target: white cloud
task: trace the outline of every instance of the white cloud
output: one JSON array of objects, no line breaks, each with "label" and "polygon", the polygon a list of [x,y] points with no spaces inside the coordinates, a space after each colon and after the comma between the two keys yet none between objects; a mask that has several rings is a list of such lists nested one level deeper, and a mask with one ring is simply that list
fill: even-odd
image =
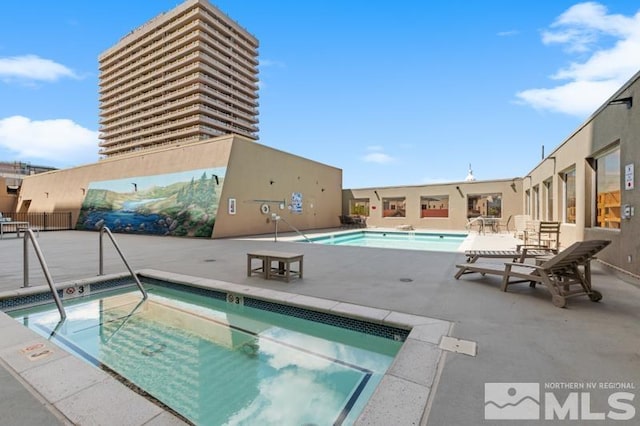
[{"label": "white cloud", "polygon": [[362,157],[363,162],[368,162],[382,164],[394,163],[397,159],[383,152],[385,148],[381,145],[370,145],[365,148],[369,152]]},{"label": "white cloud", "polygon": [[366,154],[362,159],[366,162],[371,162],[381,164],[386,164],[391,163],[395,161],[395,158],[387,154],[380,152],[372,152],[368,154]]},{"label": "white cloud", "polygon": [[268,67],[285,68],[286,64],[283,61],[265,59],[261,59],[259,62],[259,66],[262,67]]},{"label": "white cloud", "polygon": [[502,31],[497,33],[497,36],[504,37],[514,36],[519,34],[519,31],[515,30],[509,30],[507,31]]},{"label": "white cloud", "polygon": [[[574,5],[556,19],[542,35],[543,44],[562,44],[569,53],[579,53],[583,59],[579,62],[572,62],[552,75],[550,79],[567,82],[551,88],[537,88],[525,90],[515,94],[521,101],[536,108],[554,111],[583,117],[594,111],[623,84],[640,69],[640,11],[631,17],[615,14],[609,14],[605,6],[594,2],[588,2]],[[610,47],[598,46],[598,42],[604,37],[615,40]]]},{"label": "white cloud", "polygon": [[79,78],[74,71],[49,59],[44,59],[34,55],[19,56],[0,58],[0,78],[6,81],[10,81],[14,79],[34,80],[52,82],[64,77],[73,78]]},{"label": "white cloud", "polygon": [[67,119],[60,119],[33,121],[21,115],[0,119],[0,147],[12,152],[22,161],[27,161],[31,159],[44,160],[55,166],[68,166],[97,161],[98,153],[98,132],[87,129]]},{"label": "white cloud", "polygon": [[517,94],[518,97],[537,109],[541,109],[583,117],[587,116],[593,112],[610,96],[620,87],[621,83],[614,81],[606,81],[602,82],[594,81],[575,81],[550,89],[532,89],[521,92]]},{"label": "white cloud", "polygon": [[584,52],[592,49],[601,35],[610,35],[620,38],[626,38],[634,32],[634,19],[620,15],[608,15],[606,6],[593,2],[586,2],[574,5],[558,17],[551,25],[550,30],[542,31],[543,43],[547,44],[558,43],[565,44],[568,51]]}]

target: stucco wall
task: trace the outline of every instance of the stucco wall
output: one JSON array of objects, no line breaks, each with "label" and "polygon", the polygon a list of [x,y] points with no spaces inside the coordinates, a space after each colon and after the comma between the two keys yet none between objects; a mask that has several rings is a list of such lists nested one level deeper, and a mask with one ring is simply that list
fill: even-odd
[{"label": "stucco wall", "polygon": [[[640,195],[638,191],[638,180],[634,179],[634,189],[625,190],[625,165],[635,165],[635,174],[640,170],[640,116],[640,104],[636,104],[629,108],[624,104],[608,105],[594,117],[592,129],[591,151],[596,154],[619,142],[620,149],[621,201],[622,205],[640,206]],[[585,233],[586,238],[603,238],[612,240],[612,244],[599,258],[639,276],[640,274],[640,248],[637,242],[637,236],[640,232],[640,217],[635,215],[629,219],[621,219],[620,230],[598,228],[594,226],[586,228]],[[635,79],[612,98],[615,99],[632,97],[634,93],[640,93],[640,82],[638,74]],[[634,102],[640,102],[640,97],[636,95]],[[636,213],[640,216],[640,210]]]},{"label": "stucco wall", "polygon": [[[638,194],[638,180],[634,178],[634,189],[625,190],[625,166],[632,164],[638,167],[640,156],[640,105],[635,104],[628,108],[626,104],[609,104],[610,100],[631,97],[640,91],[639,72],[605,103],[579,128],[534,168],[524,180],[525,191],[549,178],[553,178],[554,198],[553,220],[563,221],[561,229],[561,240],[563,247],[583,239],[607,239],[612,241],[611,245],[597,256],[602,260],[636,275],[640,275],[640,253],[636,238],[640,230],[640,222],[637,216],[621,220],[619,229],[610,229],[597,227],[595,173],[592,160],[612,147],[620,146],[620,171],[621,205],[640,206],[640,194]],[[576,224],[567,224],[564,212],[564,192],[561,174],[572,167],[576,167]],[[636,96],[635,101],[640,103],[640,97]]]},{"label": "stucco wall", "polygon": [[[531,195],[529,211],[533,219],[538,220],[562,221],[560,237],[561,246],[565,247],[578,240],[583,240],[585,226],[591,219],[590,209],[586,207],[591,202],[588,193],[591,189],[591,182],[583,178],[588,172],[589,166],[585,160],[590,154],[590,145],[592,130],[591,124],[587,124],[575,133],[562,147],[551,154],[523,179],[523,192],[530,191]],[[567,223],[565,218],[564,187],[563,174],[575,167],[576,172],[576,223]],[[534,188],[539,187],[540,204],[546,205],[543,187],[543,182],[552,179],[552,194],[553,200],[552,217],[548,217],[542,208],[538,216],[533,206]],[[527,211],[524,205],[527,201],[526,196],[523,200],[523,211]]]},{"label": "stucco wall", "polygon": [[[273,212],[284,219],[279,224],[279,232],[292,232],[287,223],[300,230],[338,227],[341,204],[342,170],[245,140],[236,140],[231,151],[228,169],[214,232],[216,238],[237,235],[266,234],[275,232],[275,225],[271,219]],[[296,213],[290,208],[292,193],[302,194],[302,213]],[[228,203],[230,198],[236,199],[236,214],[229,214]],[[269,205],[269,213],[263,213],[260,209],[263,204]]]},{"label": "stucco wall", "polygon": [[[342,170],[261,145],[236,135],[230,135],[195,144],[132,156],[103,160],[93,164],[26,177],[19,195],[18,209],[27,204],[30,212],[70,211],[75,223],[90,182],[158,175],[205,168],[227,167],[221,198],[213,234],[213,238],[274,232],[274,225],[271,221],[271,214],[262,214],[260,207],[267,199],[271,210],[300,230],[337,226],[341,200]],[[303,206],[301,214],[291,213],[288,208],[293,191],[302,194]],[[228,209],[228,198],[236,198],[236,215],[230,215]],[[282,222],[278,228],[283,232],[292,230]],[[275,200],[283,201],[286,207],[281,211]]]},{"label": "stucco wall", "polygon": [[[349,211],[349,204],[351,200],[360,199],[369,199],[369,215],[366,220],[368,226],[377,227],[394,228],[400,226],[410,225],[415,228],[446,230],[465,230],[468,221],[467,208],[468,196],[483,194],[502,194],[502,214],[499,221],[506,225],[509,217],[522,213],[522,178],[490,181],[458,182],[430,185],[355,189],[343,190],[343,201],[342,210],[346,215]],[[449,209],[448,217],[421,217],[421,197],[448,196]],[[383,199],[388,198],[403,198],[406,202],[406,217],[383,217]]]},{"label": "stucco wall", "polygon": [[16,206],[17,200],[17,195],[8,193],[7,190],[6,180],[4,177],[0,177],[0,212],[10,212],[14,211]]},{"label": "stucco wall", "polygon": [[30,176],[24,179],[18,201],[18,211],[28,202],[28,212],[72,212],[73,224],[77,221],[79,211],[90,182],[141,176],[155,175],[209,167],[226,166],[234,136],[226,136],[211,141],[138,155],[103,160],[92,164]]}]

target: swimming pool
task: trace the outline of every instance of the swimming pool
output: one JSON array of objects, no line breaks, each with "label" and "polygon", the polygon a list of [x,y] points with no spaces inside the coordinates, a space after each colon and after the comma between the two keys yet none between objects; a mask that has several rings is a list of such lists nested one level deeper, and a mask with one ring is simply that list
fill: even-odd
[{"label": "swimming pool", "polygon": [[[332,234],[327,236],[309,238],[310,242],[331,245],[341,245],[384,248],[418,250],[456,252],[467,236],[466,234],[439,233],[409,232],[385,231],[368,231],[362,231]],[[307,240],[296,240],[300,242]]]},{"label": "swimming pool", "polygon": [[391,364],[408,334],[407,330],[270,303],[244,296],[147,280],[144,284],[150,295],[146,302],[131,287],[106,291],[87,297],[65,300],[67,320],[61,323],[55,306],[45,305],[10,311],[10,315],[33,330],[90,363],[115,372],[165,404],[191,422],[201,424],[352,424]]}]

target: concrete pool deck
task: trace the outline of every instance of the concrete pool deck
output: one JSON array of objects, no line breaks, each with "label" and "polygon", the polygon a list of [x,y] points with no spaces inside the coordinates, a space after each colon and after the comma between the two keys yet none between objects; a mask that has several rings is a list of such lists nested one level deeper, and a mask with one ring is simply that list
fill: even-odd
[{"label": "concrete pool deck", "polygon": [[[124,235],[116,234],[116,239],[134,270],[151,269],[230,282],[258,291],[276,290],[302,297],[307,296],[441,320],[453,324],[449,335],[478,344],[476,357],[444,350],[421,424],[439,425],[506,424],[502,421],[484,420],[485,382],[538,383],[543,392],[546,384],[629,383],[636,387],[628,391],[636,395],[640,386],[640,283],[634,278],[595,264],[593,275],[594,287],[605,295],[601,303],[592,303],[585,297],[569,298],[568,309],[554,308],[545,289],[516,286],[506,294],[499,291],[499,278],[469,276],[454,280],[455,264],[465,261],[462,254],[306,244],[268,240],[206,240]],[[41,233],[38,239],[54,280],[58,283],[96,276],[98,272],[98,233],[61,231]],[[32,389],[15,374],[15,369],[3,362],[0,371],[0,410],[3,414],[3,424],[52,424],[83,420],[82,424],[100,424],[99,419],[66,419],[48,403],[41,390]],[[305,278],[287,283],[246,276],[246,253],[252,250],[296,251],[305,254]],[[0,241],[3,254],[0,258],[0,291],[18,291],[22,285],[22,240],[9,237]],[[466,248],[507,248],[515,242],[508,235],[489,235],[469,241]],[[600,389],[591,392],[592,412],[608,412],[607,397],[613,391]],[[117,273],[126,270],[111,247],[106,245],[105,274]],[[161,411],[154,411],[135,424],[176,424],[176,419]],[[45,283],[35,256],[31,252],[30,273],[32,287]],[[399,413],[412,409],[412,397],[427,398],[415,390],[408,395],[406,406],[397,407]],[[366,418],[364,424],[384,424],[382,418]],[[636,409],[635,422],[640,417],[639,398],[632,401]],[[511,424],[539,424],[534,421],[520,420]],[[617,424],[607,419],[589,424]],[[569,391],[556,391],[559,401]],[[0,334],[6,339],[6,329],[0,323]],[[545,420],[544,424],[565,423]],[[62,357],[51,362],[65,363]],[[77,404],[90,402],[78,399]],[[8,348],[6,340],[1,347]]]}]

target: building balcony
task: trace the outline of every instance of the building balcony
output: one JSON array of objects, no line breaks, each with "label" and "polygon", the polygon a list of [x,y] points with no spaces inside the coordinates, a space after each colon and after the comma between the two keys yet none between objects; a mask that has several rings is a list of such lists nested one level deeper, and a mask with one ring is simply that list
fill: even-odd
[{"label": "building balcony", "polygon": [[149,82],[153,83],[153,79],[160,75],[164,75],[173,72],[170,70],[178,71],[189,62],[196,61],[207,61],[209,65],[219,69],[213,72],[240,88],[246,87],[245,92],[249,93],[258,91],[257,75],[253,75],[250,79],[247,79],[247,72],[241,73],[234,69],[226,54],[210,49],[206,43],[199,41],[193,41],[183,48],[148,64],[140,68],[127,67],[117,74],[108,79],[101,78],[100,85],[101,100],[106,100],[118,93],[138,87],[140,83]]},{"label": "building balcony", "polygon": [[234,125],[235,117],[226,116],[218,111],[199,106],[198,110],[201,112],[205,111],[209,114],[215,115],[225,120],[218,119],[202,113],[190,115],[180,118],[172,120],[168,120],[157,125],[147,126],[143,128],[135,127],[141,129],[127,132],[123,131],[116,136],[112,133],[104,133],[99,136],[103,141],[100,145],[106,147],[126,143],[132,140],[146,140],[147,138],[168,137],[180,132],[184,129],[188,129],[197,124],[206,125],[210,126],[225,133],[235,133],[247,135],[251,135],[257,132],[257,126],[246,126],[242,123]]},{"label": "building balcony", "polygon": [[100,131],[110,133],[137,127],[143,126],[150,122],[161,121],[166,119],[167,117],[185,115],[185,112],[194,111],[198,104],[210,109],[217,110],[229,117],[235,117],[234,119],[239,124],[247,126],[255,126],[259,121],[256,116],[257,112],[249,113],[237,108],[225,101],[206,95],[211,90],[207,90],[205,85],[201,85],[201,88],[198,93],[179,98],[173,101],[164,103],[155,107],[150,107],[141,111],[139,108],[130,108],[119,112],[118,116],[110,116],[108,122],[109,124],[101,126]]},{"label": "building balcony", "polygon": [[111,84],[122,83],[121,79],[130,80],[148,71],[156,70],[161,67],[165,67],[176,62],[183,62],[197,52],[200,45],[199,41],[195,40],[178,49],[170,49],[165,55],[148,55],[149,61],[140,61],[133,63],[129,63],[121,68],[114,73],[108,76],[100,75],[100,86],[107,87]]},{"label": "building balcony", "polygon": [[[129,57],[145,50],[147,45],[152,45],[163,38],[167,38],[174,33],[181,33],[181,28],[189,28],[191,24],[187,22],[193,19],[198,13],[197,9],[193,9],[157,27],[151,32],[146,35],[136,39],[131,43],[118,48],[118,45],[113,47],[114,51],[107,54],[103,54],[99,58],[101,72],[103,67],[116,66],[115,61],[127,61]],[[156,42],[150,41],[156,39]]]}]

